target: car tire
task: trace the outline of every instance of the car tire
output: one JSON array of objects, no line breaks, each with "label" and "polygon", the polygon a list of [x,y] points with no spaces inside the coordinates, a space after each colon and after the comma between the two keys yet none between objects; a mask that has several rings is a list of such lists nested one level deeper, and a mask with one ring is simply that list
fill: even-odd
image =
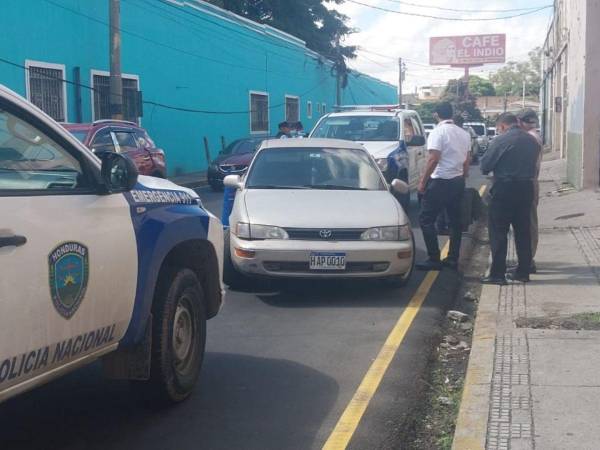
[{"label": "car tire", "polygon": [[249,284],[249,279],[236,269],[231,258],[230,239],[230,230],[228,229],[224,231],[224,255],[223,278],[223,282],[232,290],[240,290],[247,287]]},{"label": "car tire", "polygon": [[413,251],[409,270],[404,274],[392,277],[387,278],[383,281],[390,287],[395,288],[400,288],[406,286],[410,280],[414,271],[414,269],[416,258],[416,249],[414,236],[411,231],[411,239]]},{"label": "car tire", "polygon": [[189,397],[198,379],[205,351],[206,337],[206,316],[203,290],[196,274],[190,268],[170,268],[162,269],[152,307],[152,342],[150,380],[136,383],[144,394],[144,399],[154,404],[167,404],[180,402]]}]

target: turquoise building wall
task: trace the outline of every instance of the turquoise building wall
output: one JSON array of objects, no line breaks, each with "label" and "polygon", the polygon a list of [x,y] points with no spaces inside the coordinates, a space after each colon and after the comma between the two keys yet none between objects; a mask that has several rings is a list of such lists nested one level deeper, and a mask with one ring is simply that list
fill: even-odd
[{"label": "turquoise building wall", "polygon": [[[166,152],[170,175],[202,171],[207,167],[202,137],[207,137],[212,157],[220,150],[222,135],[227,141],[250,135],[249,91],[260,91],[269,93],[269,121],[271,134],[276,133],[277,125],[285,116],[285,95],[299,96],[300,100],[300,119],[308,131],[319,118],[317,104],[325,104],[328,112],[335,103],[335,79],[329,62],[306,48],[303,41],[267,26],[260,25],[200,1],[150,0],[121,0],[122,58],[122,73],[137,75],[144,101],[206,112],[186,112],[145,104],[141,124]],[[26,97],[26,70],[22,68],[27,60],[65,65],[66,80],[73,81],[74,69],[79,67],[82,85],[91,86],[92,70],[108,71],[108,0],[2,0],[0,19],[0,82]],[[353,73],[343,94],[343,104],[396,103],[396,87],[363,74]],[[92,121],[92,91],[81,86],[82,122]],[[76,85],[66,84],[68,122],[76,121]],[[307,117],[307,104],[312,101],[313,117]]]}]

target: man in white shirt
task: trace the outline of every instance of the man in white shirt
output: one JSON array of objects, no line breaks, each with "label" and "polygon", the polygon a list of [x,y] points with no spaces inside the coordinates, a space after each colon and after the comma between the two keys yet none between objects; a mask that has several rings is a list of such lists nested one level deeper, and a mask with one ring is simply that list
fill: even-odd
[{"label": "man in white shirt", "polygon": [[[468,172],[470,162],[469,155],[471,144],[470,136],[461,128],[455,125],[452,120],[453,112],[452,105],[446,101],[437,105],[434,111],[434,117],[439,124],[430,133],[427,144],[429,152],[429,157],[426,168],[419,185],[419,192],[422,196],[421,210],[419,219],[428,253],[428,259],[416,265],[419,270],[440,270],[445,266],[457,269],[462,235],[461,212],[461,202],[465,187],[465,176]],[[440,261],[440,254],[437,230],[435,224],[438,214],[445,209],[447,211],[450,227],[450,247],[448,256],[444,261]]]}]

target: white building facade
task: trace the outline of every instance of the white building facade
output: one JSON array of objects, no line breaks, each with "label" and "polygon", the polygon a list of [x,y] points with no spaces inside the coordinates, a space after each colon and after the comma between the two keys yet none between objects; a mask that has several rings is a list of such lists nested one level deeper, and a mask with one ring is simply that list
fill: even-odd
[{"label": "white building facade", "polygon": [[561,157],[567,159],[567,180],[579,189],[598,188],[600,183],[600,10],[600,0],[555,0],[555,13],[542,50],[542,63],[543,80],[541,92],[542,108],[542,130],[545,143],[560,152]]}]

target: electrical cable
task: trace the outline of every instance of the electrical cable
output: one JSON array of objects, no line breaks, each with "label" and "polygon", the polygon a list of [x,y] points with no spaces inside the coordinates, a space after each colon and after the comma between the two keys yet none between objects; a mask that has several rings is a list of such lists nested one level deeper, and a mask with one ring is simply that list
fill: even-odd
[{"label": "electrical cable", "polygon": [[[197,109],[185,107],[166,104],[149,100],[142,100],[142,104],[148,105],[165,109],[178,111],[180,112],[206,114],[224,115],[247,114],[252,110],[226,111],[220,111]],[[46,73],[44,76],[67,84],[84,88],[94,92],[102,93],[100,90],[85,84],[72,81],[58,76],[54,76]],[[18,63],[0,57],[0,62],[29,71],[30,68]],[[299,97],[306,96],[330,80],[327,79],[323,79],[316,85],[299,95]],[[285,101],[277,104],[269,106],[268,109],[271,110],[285,106]],[[126,97],[122,94],[118,95],[123,98]]]},{"label": "electrical cable", "polygon": [[549,8],[553,8],[553,5],[549,5],[525,12],[499,17],[475,18],[451,17],[444,17],[419,13],[394,10],[393,9],[372,5],[355,0],[344,0],[350,3],[385,12],[408,16],[451,21],[466,21],[470,22],[479,21],[492,21],[510,19],[536,13]]},{"label": "electrical cable", "polygon": [[434,9],[443,11],[456,12],[484,13],[495,12],[503,13],[510,12],[530,11],[540,7],[542,6],[537,6],[521,8],[499,9],[489,9],[485,10],[469,9],[461,9],[444,7],[432,5],[425,5],[414,3],[409,2],[401,0],[385,0],[392,3],[393,3],[427,9]]}]

